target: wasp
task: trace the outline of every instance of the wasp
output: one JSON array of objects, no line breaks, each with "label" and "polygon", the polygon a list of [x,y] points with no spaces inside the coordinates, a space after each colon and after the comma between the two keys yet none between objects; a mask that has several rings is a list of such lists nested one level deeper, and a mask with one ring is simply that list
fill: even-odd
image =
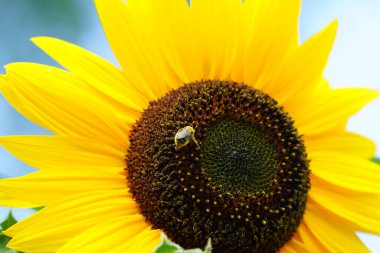
[{"label": "wasp", "polygon": [[190,126],[186,126],[186,127],[179,129],[176,134],[174,138],[175,146],[176,150],[177,150],[185,146],[192,140],[194,141],[194,142],[200,150],[200,147],[194,136],[195,132],[194,128]]}]

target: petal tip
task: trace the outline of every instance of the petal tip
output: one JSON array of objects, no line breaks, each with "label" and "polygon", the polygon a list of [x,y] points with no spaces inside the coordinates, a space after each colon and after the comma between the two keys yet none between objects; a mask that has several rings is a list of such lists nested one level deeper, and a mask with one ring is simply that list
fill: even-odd
[{"label": "petal tip", "polygon": [[9,237],[14,237],[15,235],[16,234],[12,233],[12,228],[13,226],[3,231],[1,231],[1,233]]},{"label": "petal tip", "polygon": [[367,103],[369,103],[378,98],[380,94],[380,91],[375,89],[369,88],[359,88],[363,93],[363,97],[364,95],[367,99]]},{"label": "petal tip", "polygon": [[334,19],[330,24],[326,26],[323,32],[324,32],[325,36],[330,37],[334,42],[338,29],[338,20],[336,19]]},{"label": "petal tip", "polygon": [[30,38],[31,42],[34,43],[37,47],[42,48],[44,44],[48,43],[50,41],[60,41],[62,40],[53,37],[45,36],[38,36]]}]

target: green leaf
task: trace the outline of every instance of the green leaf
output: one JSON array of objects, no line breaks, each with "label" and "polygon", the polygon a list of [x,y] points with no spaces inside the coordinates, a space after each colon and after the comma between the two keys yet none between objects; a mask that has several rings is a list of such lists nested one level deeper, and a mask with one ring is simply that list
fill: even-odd
[{"label": "green leaf", "polygon": [[169,241],[167,237],[163,234],[162,235],[162,241],[160,245],[156,249],[154,253],[211,253],[211,239],[209,238],[206,246],[204,251],[198,248],[199,249],[191,249],[185,250],[180,247],[180,246]]},{"label": "green leaf", "polygon": [[39,211],[45,207],[41,206],[40,207],[36,207],[32,208],[33,210],[38,211]]},{"label": "green leaf", "polygon": [[175,253],[181,248],[179,247],[173,243],[169,242],[168,238],[163,234],[162,235],[162,240],[163,240],[161,244],[156,248],[155,253]]},{"label": "green leaf", "polygon": [[16,253],[17,251],[12,250],[6,247],[6,244],[9,242],[10,238],[1,232],[7,229],[16,223],[17,223],[17,221],[12,214],[11,211],[10,211],[7,217],[4,221],[0,223],[0,230],[1,234],[0,235],[0,252],[5,253]]},{"label": "green leaf", "polygon": [[11,211],[10,211],[7,217],[4,221],[0,223],[1,231],[8,229],[8,228],[17,223],[17,221],[12,214]]},{"label": "green leaf", "polygon": [[374,162],[380,164],[380,158],[376,157],[375,157],[371,160]]}]

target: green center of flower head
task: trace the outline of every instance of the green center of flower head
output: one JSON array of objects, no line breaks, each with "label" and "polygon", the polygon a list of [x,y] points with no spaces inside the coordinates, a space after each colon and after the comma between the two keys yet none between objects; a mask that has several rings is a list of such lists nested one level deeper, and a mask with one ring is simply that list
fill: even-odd
[{"label": "green center of flower head", "polygon": [[210,179],[211,186],[219,187],[224,193],[234,193],[249,194],[253,192],[264,191],[270,190],[270,186],[274,179],[278,164],[276,148],[266,134],[257,127],[253,126],[247,122],[235,120],[231,118],[224,118],[211,126],[207,132],[204,142],[203,155],[203,164],[204,172]]},{"label": "green center of flower head", "polygon": [[207,238],[211,238],[214,252],[275,252],[289,240],[301,221],[304,212],[309,185],[309,170],[304,145],[294,126],[291,117],[279,107],[274,99],[259,91],[242,84],[217,81],[202,81],[186,85],[169,93],[157,101],[151,102],[131,132],[129,149],[127,155],[128,184],[133,197],[140,206],[141,212],[154,227],[161,229],[175,242],[186,248],[201,248],[206,244]]}]

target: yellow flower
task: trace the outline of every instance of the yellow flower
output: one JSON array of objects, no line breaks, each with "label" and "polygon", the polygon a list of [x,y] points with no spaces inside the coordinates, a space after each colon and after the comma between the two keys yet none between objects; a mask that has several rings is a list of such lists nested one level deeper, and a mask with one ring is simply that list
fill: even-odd
[{"label": "yellow flower", "polygon": [[380,181],[379,166],[367,160],[374,155],[375,147],[370,140],[345,130],[346,120],[379,94],[375,91],[361,88],[331,89],[322,75],[336,33],[337,21],[299,46],[297,26],[300,4],[298,0],[275,1],[245,0],[192,0],[189,8],[185,0],[155,1],[150,0],[96,0],[97,8],[110,44],[120,64],[120,69],[79,47],[57,39],[42,37],[32,40],[67,70],[30,63],[14,63],[6,66],[6,74],[0,76],[1,92],[16,109],[32,121],[51,131],[54,136],[9,136],[0,138],[0,144],[25,163],[39,170],[25,176],[0,180],[0,205],[14,207],[45,206],[42,210],[4,231],[12,238],[8,247],[27,252],[151,252],[159,242],[161,229],[175,242],[186,248],[203,247],[210,236],[215,252],[369,252],[354,233],[358,231],[380,234]]}]

